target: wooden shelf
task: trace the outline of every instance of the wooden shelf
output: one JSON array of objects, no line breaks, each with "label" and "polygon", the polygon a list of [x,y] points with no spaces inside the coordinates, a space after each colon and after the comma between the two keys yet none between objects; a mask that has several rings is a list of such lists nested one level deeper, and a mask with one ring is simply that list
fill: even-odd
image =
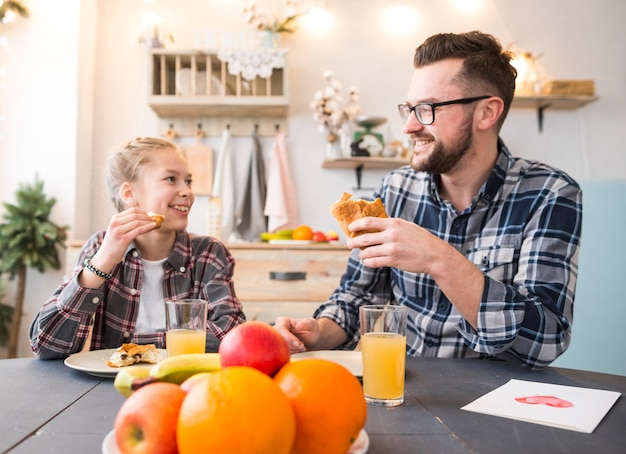
[{"label": "wooden shelf", "polygon": [[171,95],[173,96],[150,96],[149,105],[156,114],[161,117],[178,117],[189,116],[196,117],[200,116],[207,117],[237,117],[242,116],[254,118],[286,118],[288,113],[289,101],[285,96],[254,96],[229,97],[221,96],[198,96],[188,97]]},{"label": "wooden shelf", "polygon": [[543,108],[566,109],[574,109],[579,108],[589,103],[597,100],[598,96],[588,95],[540,95],[536,96],[515,96],[512,103],[512,108]]},{"label": "wooden shelf", "polygon": [[321,167],[328,169],[384,169],[388,170],[397,168],[408,164],[408,158],[363,157],[352,157],[348,158],[326,159]]},{"label": "wooden shelf", "polygon": [[514,97],[511,108],[532,108],[537,110],[538,126],[540,133],[543,128],[543,118],[545,109],[549,108],[554,109],[577,109],[585,105],[598,99],[598,97],[593,95],[540,95],[536,96],[518,96]]},{"label": "wooden shelf", "polygon": [[257,77],[252,80],[246,80],[239,74],[230,74],[227,63],[219,59],[216,51],[152,49],[152,73],[150,94],[148,104],[159,117],[232,117],[265,119],[286,118],[288,114],[289,99],[287,83],[288,79],[287,68],[274,68],[271,75],[267,78]]}]

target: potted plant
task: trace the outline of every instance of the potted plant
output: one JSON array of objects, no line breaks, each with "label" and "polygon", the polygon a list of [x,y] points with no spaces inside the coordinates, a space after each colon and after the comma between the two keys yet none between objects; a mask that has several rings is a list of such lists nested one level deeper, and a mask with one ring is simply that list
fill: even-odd
[{"label": "potted plant", "polygon": [[61,265],[57,249],[57,244],[63,246],[67,237],[66,228],[56,225],[48,219],[52,209],[57,200],[53,198],[47,198],[43,190],[44,183],[36,177],[33,185],[23,183],[16,192],[16,204],[3,203],[6,210],[0,223],[0,274],[7,273],[10,279],[17,277],[17,288],[14,302],[8,339],[8,357],[14,359],[17,355],[18,337],[22,315],[26,284],[27,268],[34,268],[43,273],[47,268],[60,269]]}]

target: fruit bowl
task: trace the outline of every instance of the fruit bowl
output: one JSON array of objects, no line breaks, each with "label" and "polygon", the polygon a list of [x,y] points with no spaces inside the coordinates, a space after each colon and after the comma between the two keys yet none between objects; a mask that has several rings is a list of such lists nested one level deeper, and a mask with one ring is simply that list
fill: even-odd
[{"label": "fruit bowl", "polygon": [[[369,447],[369,437],[366,431],[362,429],[357,438],[346,454],[365,454]],[[105,437],[102,444],[102,454],[121,454],[116,442],[115,435],[115,431],[111,430]]]}]

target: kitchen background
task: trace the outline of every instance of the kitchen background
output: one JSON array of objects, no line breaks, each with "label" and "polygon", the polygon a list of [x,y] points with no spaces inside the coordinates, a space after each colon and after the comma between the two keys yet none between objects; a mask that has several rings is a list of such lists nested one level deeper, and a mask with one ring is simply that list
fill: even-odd
[{"label": "kitchen background", "polygon": [[[626,176],[624,155],[626,139],[626,2],[622,0],[525,0],[394,1],[386,0],[301,0],[300,7],[323,6],[331,19],[327,29],[307,27],[303,19],[294,33],[281,35],[280,47],[287,49],[288,117],[279,121],[286,143],[296,194],[300,224],[308,224],[317,230],[338,230],[326,208],[345,191],[367,196],[371,190],[356,191],[355,170],[321,168],[325,157],[325,134],[318,131],[310,105],[316,92],[324,86],[323,71],[332,70],[347,94],[348,87],[357,87],[362,114],[386,117],[388,121],[375,129],[387,140],[404,140],[395,105],[405,100],[415,47],[433,33],[479,30],[496,35],[504,45],[534,54],[544,74],[555,79],[593,79],[598,100],[570,110],[545,109],[541,132],[535,108],[512,108],[501,135],[514,154],[558,166],[578,180],[584,188],[585,218],[572,346],[554,365],[626,374],[625,341],[621,333],[626,313],[622,288],[625,247],[620,237],[626,220]],[[257,120],[246,118],[159,118],[147,104],[152,87],[152,58],[145,44],[140,43],[147,12],[163,18],[160,28],[167,49],[194,49],[217,37],[233,37],[254,31],[243,14],[244,1],[236,0],[23,0],[31,16],[0,28],[9,45],[0,45],[0,202],[12,202],[19,183],[32,182],[36,174],[45,182],[45,193],[58,199],[51,220],[70,227],[70,239],[85,239],[92,231],[105,228],[114,210],[104,193],[102,170],[111,149],[134,137],[164,135],[172,124],[183,147],[195,144],[195,126],[200,121],[207,136],[201,142],[219,151],[224,123],[232,124],[234,153],[242,163],[252,148],[250,134]],[[37,309],[63,278],[63,271],[29,272],[19,356],[29,356],[28,325]],[[198,233],[207,232],[207,197],[197,198],[189,229]],[[411,9],[410,27],[403,27],[402,21],[387,22],[389,8],[403,4]],[[266,158],[273,147],[272,121],[263,120],[261,144]],[[258,0],[257,7],[282,17],[286,9],[282,0]],[[363,170],[363,188],[376,187],[386,170]]]}]

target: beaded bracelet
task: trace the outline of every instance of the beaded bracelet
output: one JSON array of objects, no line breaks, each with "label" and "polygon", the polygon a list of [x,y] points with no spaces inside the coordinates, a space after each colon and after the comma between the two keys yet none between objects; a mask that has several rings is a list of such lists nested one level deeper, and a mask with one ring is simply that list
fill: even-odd
[{"label": "beaded bracelet", "polygon": [[110,279],[113,275],[104,272],[95,267],[91,264],[91,260],[90,258],[86,258],[84,262],[84,265],[86,269],[87,269],[96,275],[106,280]]}]

